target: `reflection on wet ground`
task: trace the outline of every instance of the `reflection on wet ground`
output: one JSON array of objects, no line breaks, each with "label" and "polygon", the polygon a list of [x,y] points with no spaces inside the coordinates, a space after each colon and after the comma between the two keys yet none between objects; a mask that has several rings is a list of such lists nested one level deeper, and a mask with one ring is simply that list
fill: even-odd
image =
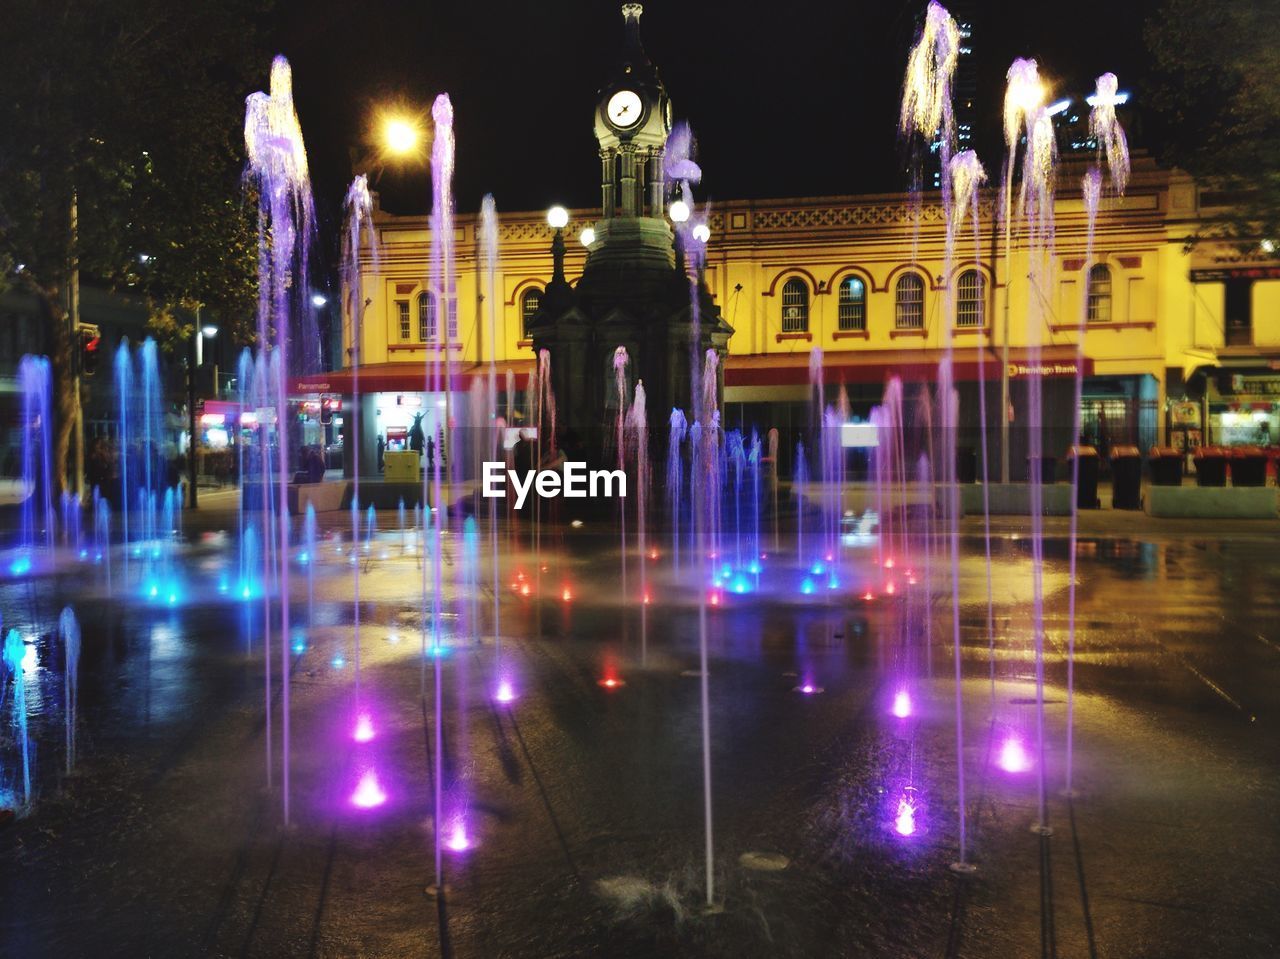
[{"label": "reflection on wet ground", "polygon": [[[72,574],[0,587],[4,624],[31,638],[26,668],[39,797],[35,812],[0,832],[0,954],[16,956],[974,956],[1262,957],[1280,954],[1276,860],[1280,852],[1280,761],[1272,728],[1280,701],[1279,559],[1266,541],[1082,538],[1077,548],[1073,795],[1064,795],[1068,632],[1066,540],[1046,542],[1046,774],[1049,836],[1035,835],[1036,774],[1006,772],[1004,749],[1016,739],[1036,765],[1033,643],[1027,606],[1029,543],[1006,535],[993,543],[994,636],[988,636],[982,542],[966,540],[960,565],[966,792],[973,876],[956,876],[958,802],[949,587],[943,559],[894,597],[866,557],[853,563],[841,589],[804,595],[766,572],[762,592],[725,596],[709,617],[716,881],[724,911],[703,915],[697,605],[665,557],[650,562],[652,597],[642,649],[638,609],[618,605],[618,551],[581,537],[541,559],[504,549],[500,643],[489,628],[472,637],[466,610],[443,621],[451,650],[442,658],[446,808],[465,822],[467,850],[446,852],[446,896],[431,899],[434,781],[431,663],[422,660],[421,572],[415,555],[392,533],[361,560],[362,680],[369,741],[353,743],[353,640],[349,557],[336,549],[316,564],[314,620],[308,625],[305,573],[296,576],[292,687],[294,828],[282,831],[279,788],[266,789],[261,603],[235,603],[217,592],[231,547],[217,539],[189,550],[185,602],[170,607],[103,599],[96,584]],[[69,601],[82,620],[79,770],[63,776],[59,610]],[[9,725],[0,746],[0,789],[14,790],[15,740]],[[361,811],[350,798],[371,771],[386,802]],[[901,688],[910,687],[909,717],[893,715]],[[486,618],[493,594],[482,587],[478,605]]]}]

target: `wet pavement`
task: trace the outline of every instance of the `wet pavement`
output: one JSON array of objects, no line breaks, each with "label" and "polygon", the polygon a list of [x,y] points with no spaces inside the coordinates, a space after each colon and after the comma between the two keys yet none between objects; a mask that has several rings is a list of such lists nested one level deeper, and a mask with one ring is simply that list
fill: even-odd
[{"label": "wet pavement", "polygon": [[[421,565],[392,532],[361,557],[361,702],[377,733],[369,744],[351,741],[356,701],[349,556],[328,545],[316,571],[314,622],[309,622],[305,567],[294,564],[291,717],[291,827],[282,828],[279,636],[273,636],[272,786],[267,788],[262,601],[236,602],[217,590],[235,546],[217,535],[201,536],[182,558],[185,598],[171,607],[105,598],[101,574],[76,571],[0,587],[4,624],[35,638],[28,671],[38,799],[31,814],[0,830],[0,956],[507,956],[1268,957],[1280,955],[1280,754],[1274,727],[1280,711],[1280,561],[1269,534],[1168,528],[1084,534],[1078,547],[1072,792],[1066,795],[1068,555],[1054,525],[1045,546],[1045,821],[1051,836],[1031,831],[1040,818],[1029,543],[1014,524],[998,525],[992,552],[993,633],[988,631],[984,545],[968,522],[960,558],[966,856],[977,871],[959,876],[958,785],[949,556],[939,552],[891,597],[868,549],[853,549],[839,589],[801,595],[788,574],[766,566],[760,593],[722,593],[708,617],[715,912],[705,911],[698,598],[665,554],[647,564],[652,606],[621,608],[618,546],[561,530],[541,559],[504,544],[499,638],[493,637],[486,544],[475,602],[446,593],[448,655],[422,658]],[[83,625],[78,769],[65,776],[58,611],[71,601]],[[443,820],[464,822],[471,849],[444,852],[445,895],[427,895],[434,876],[437,666],[443,718]],[[15,733],[7,723],[0,744],[0,788],[20,791]],[[1007,738],[1024,742],[1035,769],[1009,774],[998,760]],[[348,800],[371,770],[388,800],[363,811]],[[911,689],[913,716],[891,715],[894,692]],[[914,810],[911,836],[897,830],[904,795]],[[448,543],[449,571],[461,570],[460,543]],[[495,701],[497,680],[511,683],[514,702]]]}]

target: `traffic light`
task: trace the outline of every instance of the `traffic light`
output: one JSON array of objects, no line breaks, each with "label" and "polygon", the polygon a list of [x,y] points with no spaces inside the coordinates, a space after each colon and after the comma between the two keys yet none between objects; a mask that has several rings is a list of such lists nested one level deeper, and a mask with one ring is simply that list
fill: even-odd
[{"label": "traffic light", "polygon": [[93,376],[96,371],[97,367],[101,344],[101,339],[98,327],[83,325],[79,329],[81,361],[81,371],[83,376]]}]

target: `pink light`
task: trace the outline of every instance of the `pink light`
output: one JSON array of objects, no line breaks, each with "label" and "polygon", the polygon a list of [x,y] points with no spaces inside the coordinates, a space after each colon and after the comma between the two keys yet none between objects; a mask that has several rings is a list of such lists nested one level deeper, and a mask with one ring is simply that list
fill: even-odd
[{"label": "pink light", "polygon": [[811,683],[806,683],[801,687],[801,691],[805,694],[811,694],[815,691],[815,687]]},{"label": "pink light", "polygon": [[718,591],[711,591],[709,598],[710,605],[714,606],[718,606],[720,601],[720,596]]},{"label": "pink light", "polygon": [[649,560],[657,560],[659,557],[659,552],[655,549],[649,552]]},{"label": "pink light", "polygon": [[529,596],[531,591],[528,583],[524,583],[521,587],[520,591],[521,595],[526,597]]},{"label": "pink light", "polygon": [[825,561],[829,563],[833,561],[833,554],[827,553],[825,556]]},{"label": "pink light", "polygon": [[1015,736],[1011,736],[1003,742],[999,757],[999,765],[1006,772],[1015,773],[1026,772],[1030,767],[1030,761],[1020,740]]},{"label": "pink light", "polygon": [[465,824],[460,817],[454,820],[446,844],[447,848],[455,852],[463,852],[471,848],[471,842],[466,832]]},{"label": "pink light", "polygon": [[499,683],[495,696],[497,702],[504,704],[512,703],[515,698],[514,690],[510,682],[504,680]]},{"label": "pink light", "polygon": [[351,797],[351,803],[358,808],[365,809],[375,808],[385,803],[387,797],[379,783],[376,774],[372,769],[364,773]]},{"label": "pink light", "polygon": [[895,562],[893,558],[889,557],[884,560],[884,568],[889,569],[894,568]]},{"label": "pink light", "polygon": [[871,602],[874,598],[874,594],[868,590],[863,596],[864,601]]},{"label": "pink light", "polygon": [[896,590],[895,583],[891,580],[886,584],[885,591],[886,595],[894,595]]},{"label": "pink light", "polygon": [[354,741],[358,743],[366,743],[372,741],[375,737],[375,730],[371,719],[368,714],[360,714],[357,719],[353,734]]},{"label": "pink light", "polygon": [[897,718],[904,719],[910,716],[912,711],[912,703],[909,694],[906,690],[898,690],[893,698],[892,713]]},{"label": "pink light", "polygon": [[649,593],[645,593],[643,597],[643,601],[644,605],[649,605],[651,602],[651,597]]},{"label": "pink light", "polygon": [[609,690],[613,690],[621,687],[625,685],[625,682],[612,676],[610,676],[598,681],[598,685]]},{"label": "pink light", "polygon": [[916,808],[907,796],[903,796],[899,802],[894,824],[895,831],[901,836],[912,836],[916,830]]}]

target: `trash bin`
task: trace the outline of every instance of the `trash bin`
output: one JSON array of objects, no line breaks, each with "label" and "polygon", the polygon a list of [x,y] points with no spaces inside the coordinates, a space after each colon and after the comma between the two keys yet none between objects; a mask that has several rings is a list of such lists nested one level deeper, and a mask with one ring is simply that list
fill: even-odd
[{"label": "trash bin", "polygon": [[1122,445],[1112,447],[1111,456],[1113,496],[1112,505],[1114,509],[1122,509],[1137,510],[1142,508],[1141,484],[1142,472],[1142,464],[1140,450],[1135,446]]},{"label": "trash bin", "polygon": [[1232,487],[1261,487],[1266,485],[1268,455],[1261,447],[1238,447],[1231,450],[1229,459],[1231,482]]},{"label": "trash bin", "polygon": [[1149,453],[1148,461],[1152,485],[1163,486],[1180,486],[1182,479],[1182,455],[1177,449],[1170,447],[1152,447]]},{"label": "trash bin", "polygon": [[[1050,485],[1055,482],[1056,474],[1056,457],[1050,456],[1032,457],[1028,455],[1028,478],[1039,475],[1041,484]],[[1037,463],[1039,467],[1038,474],[1035,470]]]},{"label": "trash bin", "polygon": [[1073,446],[1068,449],[1067,456],[1069,461],[1078,461],[1078,477],[1076,489],[1076,509],[1100,509],[1100,502],[1097,495],[1100,463],[1097,451],[1093,446]]},{"label": "trash bin", "polygon": [[1195,453],[1196,475],[1197,485],[1201,487],[1222,487],[1226,485],[1227,465],[1226,452],[1218,447],[1201,447]]},{"label": "trash bin", "polygon": [[957,449],[956,475],[958,483],[967,484],[973,484],[977,482],[977,455],[975,449],[971,447],[962,447]]}]

